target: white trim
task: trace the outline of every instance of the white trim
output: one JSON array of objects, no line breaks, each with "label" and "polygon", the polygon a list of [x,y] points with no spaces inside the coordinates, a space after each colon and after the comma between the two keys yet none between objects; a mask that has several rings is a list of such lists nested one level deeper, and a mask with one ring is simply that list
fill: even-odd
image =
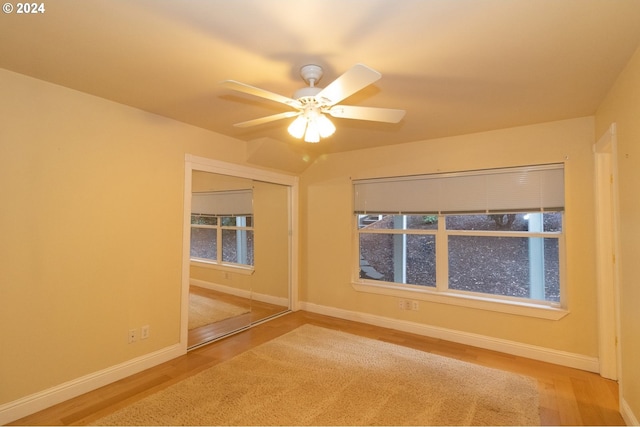
[{"label": "white trim", "polygon": [[494,299],[489,297],[470,295],[459,293],[447,293],[443,291],[415,290],[411,289],[406,286],[401,287],[397,286],[371,283],[362,283],[352,282],[352,286],[356,291],[404,298],[414,299],[477,309],[545,319],[552,320],[558,320],[569,314],[569,311],[563,308],[505,299]]},{"label": "white trim", "polygon": [[96,389],[183,355],[187,351],[177,344],[165,348],[81,377],[2,405],[0,405],[0,426],[8,423]]},{"label": "white trim", "polygon": [[289,306],[292,311],[297,311],[299,306],[298,295],[299,271],[299,191],[298,178],[296,178],[294,185],[291,185],[289,195],[289,211],[291,212],[289,225],[290,231],[290,245],[289,258],[291,263],[290,268],[289,288],[290,298],[290,302]]},{"label": "white trim", "polygon": [[402,320],[394,319],[365,313],[346,310],[304,302],[299,303],[303,310],[334,317],[417,334],[495,351],[569,367],[597,373],[599,368],[598,359],[593,357],[511,341],[482,335],[459,331]]},{"label": "white trim", "polygon": [[626,401],[623,397],[620,397],[620,411],[624,421],[626,425],[631,426],[636,426],[640,425],[640,422],[637,416],[635,415]]},{"label": "white trim", "polygon": [[603,377],[616,380],[620,371],[619,330],[619,318],[618,314],[619,300],[619,270],[620,258],[619,241],[617,153],[616,125],[614,122],[593,147],[594,157],[594,166],[595,222],[597,291],[599,359],[601,364],[600,373]]},{"label": "white trim", "polygon": [[181,313],[180,336],[180,344],[187,352],[188,344],[188,328],[189,296],[190,266],[191,261],[190,252],[191,217],[192,181],[194,166],[190,160],[191,156],[185,154],[184,191],[183,195],[184,199],[183,226],[183,241],[181,297]]},{"label": "white trim", "polygon": [[240,297],[254,300],[271,304],[289,307],[289,300],[284,297],[279,297],[266,294],[257,293],[253,291],[249,290],[240,289],[212,282],[191,278],[189,283],[192,285]]}]

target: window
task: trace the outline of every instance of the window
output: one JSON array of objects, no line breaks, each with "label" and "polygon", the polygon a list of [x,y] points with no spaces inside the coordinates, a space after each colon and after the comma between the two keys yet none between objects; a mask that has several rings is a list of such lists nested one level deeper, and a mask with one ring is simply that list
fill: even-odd
[{"label": "window", "polygon": [[489,298],[504,301],[524,301],[557,307],[561,305],[561,258],[563,251],[564,174],[562,165],[541,166],[410,177],[354,181],[358,257],[357,274],[358,282],[365,284],[383,284],[401,289],[470,297]]},{"label": "window", "polygon": [[206,193],[195,193],[192,197],[191,232],[190,256],[192,261],[196,261],[242,267],[249,267],[254,265],[253,236],[253,217],[251,213],[252,197],[251,190],[243,190],[241,191],[226,191]]}]

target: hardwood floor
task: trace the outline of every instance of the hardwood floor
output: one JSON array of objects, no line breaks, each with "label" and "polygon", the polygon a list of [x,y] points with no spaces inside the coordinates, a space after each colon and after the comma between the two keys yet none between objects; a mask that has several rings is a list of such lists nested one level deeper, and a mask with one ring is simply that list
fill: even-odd
[{"label": "hardwood floor", "polygon": [[232,304],[241,307],[246,307],[250,312],[245,314],[228,318],[217,322],[192,329],[188,331],[188,348],[203,344],[242,328],[288,310],[287,307],[262,302],[228,294],[197,286],[190,286],[190,293]]},{"label": "hardwood floor", "polygon": [[229,359],[236,355],[288,332],[303,324],[312,324],[405,346],[481,365],[526,375],[535,378],[538,384],[541,420],[543,425],[625,425],[618,409],[618,387],[616,382],[604,379],[596,374],[496,352],[359,323],[299,311],[284,315],[240,333],[192,350],[186,355],[14,422],[12,425],[84,425],[115,410],[196,373]]}]

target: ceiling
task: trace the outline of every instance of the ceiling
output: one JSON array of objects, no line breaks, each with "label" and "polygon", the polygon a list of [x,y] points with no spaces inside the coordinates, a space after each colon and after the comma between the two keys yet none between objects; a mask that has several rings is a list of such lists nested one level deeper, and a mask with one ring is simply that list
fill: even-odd
[{"label": "ceiling", "polygon": [[[245,141],[275,141],[297,150],[306,150],[316,155],[490,130],[592,115],[640,42],[640,0],[166,0],[57,0],[45,2],[46,13],[38,15],[1,14],[0,19],[0,67],[145,110]],[[326,73],[317,86],[324,86],[358,62],[382,72],[382,79],[345,100],[344,104],[404,109],[407,115],[396,125],[334,118],[337,133],[317,144],[307,144],[286,134],[290,118],[247,129],[236,128],[232,124],[286,111],[288,106],[222,88],[219,81],[232,79],[288,96],[305,85],[299,74],[300,66],[311,63],[321,65]]]}]

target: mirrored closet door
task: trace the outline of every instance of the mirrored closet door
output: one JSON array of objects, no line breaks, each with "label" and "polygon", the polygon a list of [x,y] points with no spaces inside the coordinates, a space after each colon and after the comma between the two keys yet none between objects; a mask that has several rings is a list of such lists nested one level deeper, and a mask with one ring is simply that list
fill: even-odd
[{"label": "mirrored closet door", "polygon": [[189,218],[189,262],[187,348],[194,348],[291,310],[291,187],[287,185],[239,176],[200,170],[194,166],[191,177],[191,206]]}]

